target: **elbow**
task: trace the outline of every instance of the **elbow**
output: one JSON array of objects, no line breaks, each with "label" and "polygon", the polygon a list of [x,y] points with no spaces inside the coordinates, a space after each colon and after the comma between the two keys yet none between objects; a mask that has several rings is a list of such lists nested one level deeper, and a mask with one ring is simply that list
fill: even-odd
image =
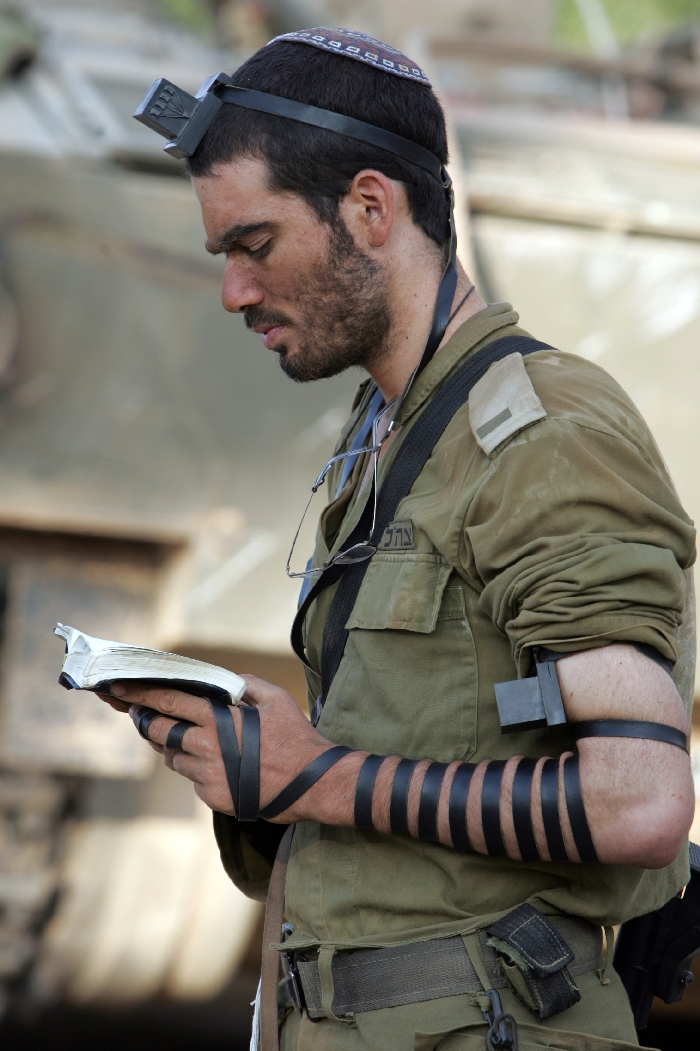
[{"label": "elbow", "polygon": [[598,826],[591,825],[600,860],[606,864],[631,865],[647,869],[660,869],[672,863],[683,848],[693,820],[695,803],[694,787],[688,763],[688,770],[676,779],[667,780],[663,792],[657,789],[654,795],[620,802],[618,806],[609,808]]},{"label": "elbow", "polygon": [[644,844],[636,864],[646,869],[661,869],[672,863],[677,857],[684,845],[691,822],[688,822],[688,828],[678,825],[653,841]]},{"label": "elbow", "polygon": [[618,841],[623,848],[623,856],[616,858],[616,863],[629,864],[648,869],[661,869],[672,863],[683,848],[693,820],[694,810],[694,798],[692,794],[683,793],[653,804],[637,808],[627,815],[626,834]]}]

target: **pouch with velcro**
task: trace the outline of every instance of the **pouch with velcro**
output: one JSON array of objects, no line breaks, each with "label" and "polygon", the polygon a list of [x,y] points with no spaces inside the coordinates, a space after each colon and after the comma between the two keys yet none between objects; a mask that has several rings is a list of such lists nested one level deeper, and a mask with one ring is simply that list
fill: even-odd
[{"label": "pouch with velcro", "polygon": [[574,961],[574,952],[551,922],[530,904],[523,904],[487,928],[488,943],[500,957],[504,972],[519,997],[533,1012],[540,1021],[561,1013],[579,1001],[582,997],[567,966]]}]

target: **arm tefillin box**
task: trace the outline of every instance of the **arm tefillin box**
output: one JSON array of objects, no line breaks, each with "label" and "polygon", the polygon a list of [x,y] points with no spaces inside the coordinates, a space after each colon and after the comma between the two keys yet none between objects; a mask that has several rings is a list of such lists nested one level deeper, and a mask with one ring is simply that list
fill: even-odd
[{"label": "arm tefillin box", "polygon": [[556,732],[567,723],[556,668],[556,661],[566,655],[538,648],[533,653],[536,674],[523,679],[494,684],[494,688],[501,726],[501,732],[505,734],[546,727],[551,732]]}]

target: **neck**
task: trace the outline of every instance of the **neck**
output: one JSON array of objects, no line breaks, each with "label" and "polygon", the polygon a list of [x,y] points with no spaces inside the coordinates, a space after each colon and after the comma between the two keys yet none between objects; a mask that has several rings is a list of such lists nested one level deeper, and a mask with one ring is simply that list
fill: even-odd
[{"label": "neck", "polygon": [[[386,403],[401,394],[421,359],[430,331],[441,274],[433,272],[429,281],[419,270],[411,280],[401,282],[394,298],[393,311],[394,322],[389,339],[389,347],[377,362],[370,365],[367,370],[381,391]],[[450,322],[437,351],[445,345],[464,322],[484,308],[486,303],[475,289]],[[458,280],[451,310],[454,311],[464,298],[472,283],[458,260]]]}]

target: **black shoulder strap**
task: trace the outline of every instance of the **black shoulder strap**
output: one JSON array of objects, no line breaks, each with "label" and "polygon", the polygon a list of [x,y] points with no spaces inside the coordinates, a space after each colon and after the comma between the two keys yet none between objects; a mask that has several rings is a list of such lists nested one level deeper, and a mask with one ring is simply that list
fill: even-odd
[{"label": "black shoulder strap", "polygon": [[[378,544],[388,524],[394,519],[399,504],[408,494],[454,414],[467,400],[472,389],[492,364],[513,353],[527,354],[553,347],[525,336],[508,336],[491,342],[464,363],[445,383],[423,411],[401,445],[379,492],[375,526],[372,541]],[[348,565],[334,565],[324,572],[311,589],[299,609],[293,625],[291,641],[296,654],[308,666],[303,646],[302,635],[303,624],[310,605],[328,587],[341,581],[330,608],[324,631],[322,654],[322,677],[321,706],[329,690],[342,658],[348,634],[346,627],[370,560]],[[371,519],[371,501],[367,500],[366,512],[344,546],[348,547],[366,538]]]}]

